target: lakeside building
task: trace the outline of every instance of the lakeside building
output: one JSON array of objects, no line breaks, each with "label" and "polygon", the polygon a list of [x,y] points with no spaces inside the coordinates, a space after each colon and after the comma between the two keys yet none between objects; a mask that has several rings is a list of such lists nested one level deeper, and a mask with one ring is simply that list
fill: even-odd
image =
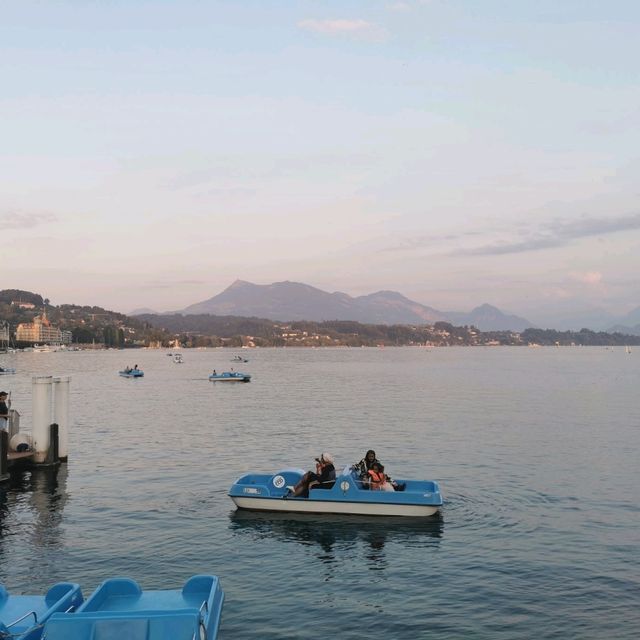
[{"label": "lakeside building", "polygon": [[31,323],[19,323],[16,330],[16,340],[19,342],[34,343],[32,344],[40,343],[57,345],[64,344],[71,344],[71,331],[62,331],[57,327],[52,326],[46,316],[46,311],[43,311],[42,316],[36,316]]}]

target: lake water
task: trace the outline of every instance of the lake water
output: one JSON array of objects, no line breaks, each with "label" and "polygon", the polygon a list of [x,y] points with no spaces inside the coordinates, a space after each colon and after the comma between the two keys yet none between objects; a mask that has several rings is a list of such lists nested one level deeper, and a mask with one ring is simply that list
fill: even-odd
[{"label": "lake water", "polygon": [[[640,634],[640,352],[600,348],[264,349],[241,352],[251,361],[243,365],[229,362],[237,350],[185,350],[182,366],[157,350],[0,355],[0,365],[18,368],[18,375],[0,378],[22,416],[22,430],[31,429],[31,375],[72,375],[70,461],[58,470],[19,474],[0,490],[0,580],[13,593],[39,593],[60,579],[79,582],[86,596],[106,577],[129,575],[146,588],[178,588],[194,573],[218,574],[226,596],[219,639],[299,639],[326,635],[353,640],[370,634],[389,639],[637,638]],[[391,475],[439,480],[445,501],[441,518],[424,520],[272,515],[237,512],[226,493],[235,478],[250,470],[269,472],[289,466],[311,468],[314,456],[323,451],[333,452],[339,467],[359,459],[373,447]],[[210,384],[207,374],[232,367],[254,375],[250,384]],[[116,371],[136,362],[146,375],[138,380],[120,378]]]}]

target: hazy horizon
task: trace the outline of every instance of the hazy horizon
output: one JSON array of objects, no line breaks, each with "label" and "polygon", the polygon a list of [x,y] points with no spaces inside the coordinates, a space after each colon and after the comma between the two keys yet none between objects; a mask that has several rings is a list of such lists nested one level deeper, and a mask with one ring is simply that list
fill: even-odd
[{"label": "hazy horizon", "polygon": [[546,315],[600,309],[619,317],[640,305],[640,213],[637,190],[640,161],[639,4],[629,1],[541,1],[534,4],[468,0],[342,1],[284,3],[118,0],[108,3],[22,1],[5,5],[0,29],[3,90],[0,100],[0,229],[0,287],[30,290],[59,303],[95,304],[125,313],[144,306],[160,311],[180,309],[218,294],[237,279],[262,284],[288,280],[359,297],[385,288],[442,311],[468,311],[484,302],[534,321]]}]

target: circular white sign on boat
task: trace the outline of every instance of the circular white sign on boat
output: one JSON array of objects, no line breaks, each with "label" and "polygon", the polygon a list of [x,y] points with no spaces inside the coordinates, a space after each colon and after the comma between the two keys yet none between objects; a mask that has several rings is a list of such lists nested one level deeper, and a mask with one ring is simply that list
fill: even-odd
[{"label": "circular white sign on boat", "polygon": [[273,478],[273,485],[277,488],[281,488],[285,486],[285,480],[283,476],[279,475],[278,475]]},{"label": "circular white sign on boat", "polygon": [[345,492],[349,489],[350,485],[348,481],[343,481],[340,485],[341,490],[344,492]]}]

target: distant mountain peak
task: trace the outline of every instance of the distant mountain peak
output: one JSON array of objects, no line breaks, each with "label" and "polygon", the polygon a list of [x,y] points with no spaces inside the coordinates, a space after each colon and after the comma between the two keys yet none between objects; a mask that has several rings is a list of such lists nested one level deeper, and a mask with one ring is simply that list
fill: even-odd
[{"label": "distant mountain peak", "polygon": [[256,286],[252,283],[240,279],[236,279],[232,284],[227,287],[227,290],[248,286]]},{"label": "distant mountain peak", "polygon": [[148,308],[144,307],[146,308],[140,308],[133,310],[127,314],[127,315],[131,317],[150,314],[151,315],[156,315],[159,313],[158,312],[152,309]]}]

